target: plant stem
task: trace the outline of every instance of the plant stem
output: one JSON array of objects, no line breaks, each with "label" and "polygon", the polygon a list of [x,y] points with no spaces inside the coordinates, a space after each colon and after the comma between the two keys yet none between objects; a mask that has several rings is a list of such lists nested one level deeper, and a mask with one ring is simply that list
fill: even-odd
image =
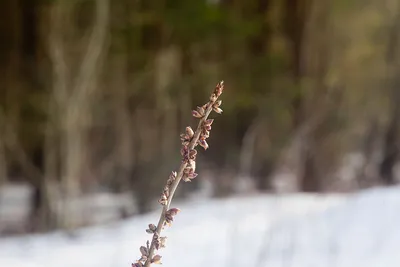
[{"label": "plant stem", "polygon": [[[146,267],[150,267],[151,263],[151,259],[153,258],[155,250],[155,246],[154,237],[159,236],[163,227],[165,220],[165,215],[169,208],[175,192],[182,178],[184,170],[188,163],[185,161],[183,161],[180,166],[178,170],[177,175],[175,179],[170,188],[167,204],[163,208],[158,222],[156,231],[153,235],[148,256],[144,266]],[[209,115],[213,109],[212,107],[215,101],[209,101],[207,107],[205,111],[205,115],[199,121],[197,128],[193,137],[189,145],[189,151],[195,147],[200,136],[202,129],[202,125],[207,119]]]}]

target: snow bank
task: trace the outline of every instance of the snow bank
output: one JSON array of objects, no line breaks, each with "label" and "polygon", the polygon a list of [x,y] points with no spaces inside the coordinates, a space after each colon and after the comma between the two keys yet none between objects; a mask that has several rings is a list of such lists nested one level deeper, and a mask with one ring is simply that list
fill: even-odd
[{"label": "snow bank", "polygon": [[[352,196],[320,195],[308,195],[302,194],[271,196],[239,197],[221,200],[209,200],[176,205],[183,210],[176,218],[174,225],[165,232],[168,237],[166,249],[161,251],[164,267],[204,267],[243,266],[328,267],[332,266],[345,267],[392,267],[400,267],[400,253],[396,252],[400,244],[400,203],[400,188],[372,190]],[[102,267],[129,266],[139,255],[139,247],[150,237],[143,231],[149,222],[156,223],[159,213],[155,213],[102,227],[89,228],[78,231],[76,237],[69,237],[62,233],[58,233],[6,239],[0,240],[0,266],[21,267]]]}]

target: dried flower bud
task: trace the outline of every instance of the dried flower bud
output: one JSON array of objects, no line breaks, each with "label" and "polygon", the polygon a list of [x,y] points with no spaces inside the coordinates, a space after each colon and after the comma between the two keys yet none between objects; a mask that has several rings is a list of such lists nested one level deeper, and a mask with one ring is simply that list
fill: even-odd
[{"label": "dried flower bud", "polygon": [[151,263],[157,264],[161,264],[161,260],[162,256],[158,255],[156,255],[152,258]]},{"label": "dried flower bud", "polygon": [[142,263],[138,261],[137,263],[132,263],[132,267],[143,267],[143,264]]},{"label": "dried flower bud", "polygon": [[199,142],[198,142],[200,146],[201,146],[205,149],[203,150],[207,150],[209,148],[208,143],[204,140],[199,140]]},{"label": "dried flower bud", "polygon": [[217,107],[213,107],[213,109],[216,113],[221,114],[223,111],[221,108]]},{"label": "dried flower bud", "polygon": [[147,261],[147,256],[143,256],[145,255],[141,256],[142,257],[138,260],[141,262],[143,262]]},{"label": "dried flower bud", "polygon": [[205,140],[205,139],[209,138],[210,134],[211,133],[207,130],[205,128],[201,134],[200,138],[201,140]]},{"label": "dried flower bud", "polygon": [[147,256],[149,252],[147,248],[145,246],[141,246],[140,249],[140,253],[141,251],[142,256]]},{"label": "dried flower bud", "polygon": [[198,174],[194,172],[195,167],[195,162],[193,160],[192,164],[194,164],[194,165],[188,165],[184,170],[184,174],[182,178],[185,182],[192,182],[190,181],[197,177]]},{"label": "dried flower bud", "polygon": [[177,172],[173,171],[172,171],[169,177],[170,178],[174,180],[175,180],[176,176],[177,176]]},{"label": "dried flower bud", "polygon": [[204,123],[204,125],[212,125],[212,124],[214,121],[214,119],[207,119]]},{"label": "dried flower bud", "polygon": [[153,224],[149,224],[148,226],[150,230],[154,231],[153,232],[157,230],[157,229],[156,225]]},{"label": "dried flower bud", "polygon": [[165,248],[166,244],[167,237],[160,237],[159,242],[160,240],[160,246],[161,248]]},{"label": "dried flower bud", "polygon": [[180,209],[176,208],[172,208],[168,210],[167,213],[171,214],[173,216],[177,215],[180,211]]},{"label": "dried flower bud", "polygon": [[167,199],[169,196],[169,188],[167,184],[164,188],[162,195],[164,195]]},{"label": "dried flower bud", "polygon": [[173,216],[169,214],[166,214],[165,216],[165,220],[164,225],[166,225],[170,226],[172,224],[173,220]]},{"label": "dried flower bud", "polygon": [[159,236],[159,235],[156,231],[153,236],[153,241],[156,240],[158,240]]},{"label": "dried flower bud", "polygon": [[216,94],[212,93],[214,94],[211,94],[210,99],[211,102],[215,102],[217,99],[218,98]]},{"label": "dried flower bud", "polygon": [[202,118],[202,116],[198,111],[194,110],[192,112],[192,116],[196,118]]},{"label": "dried flower bud", "polygon": [[195,178],[199,175],[198,174],[193,172],[187,175],[182,178],[185,182],[190,182]]},{"label": "dried flower bud", "polygon": [[197,177],[198,175],[199,174],[193,172],[189,174],[188,178],[192,180],[193,179]]},{"label": "dried flower bud", "polygon": [[205,114],[205,110],[204,106],[200,107],[197,107],[197,110],[199,114],[203,117]]},{"label": "dried flower bud", "polygon": [[146,229],[146,233],[151,234],[152,234],[154,233],[155,232],[150,229]]},{"label": "dried flower bud", "polygon": [[216,88],[214,90],[214,95],[215,93],[218,98],[222,93],[224,88],[224,81],[220,81],[216,86]]},{"label": "dried flower bud", "polygon": [[194,132],[192,128],[189,126],[187,127],[186,128],[186,134],[190,137],[188,138],[192,138],[194,136]]},{"label": "dried flower bud", "polygon": [[163,193],[161,196],[161,197],[158,202],[162,205],[164,206],[167,205],[168,201],[168,200],[167,196]]},{"label": "dried flower bud", "polygon": [[191,149],[189,153],[189,159],[191,160],[195,160],[196,159],[197,151],[198,150],[192,149]]},{"label": "dried flower bud", "polygon": [[154,245],[157,250],[159,250],[161,246],[160,240],[161,239],[157,238],[153,240]]},{"label": "dried flower bud", "polygon": [[187,167],[190,167],[194,172],[196,169],[196,161],[194,160],[189,160],[188,165],[187,163]]}]

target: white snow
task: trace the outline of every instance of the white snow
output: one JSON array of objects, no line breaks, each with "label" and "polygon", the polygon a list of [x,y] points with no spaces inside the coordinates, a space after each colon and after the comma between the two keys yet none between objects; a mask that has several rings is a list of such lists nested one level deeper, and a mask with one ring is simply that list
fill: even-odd
[{"label": "white snow", "polygon": [[[164,267],[229,267],[233,266],[292,267],[395,267],[400,266],[400,195],[400,187],[394,187],[387,189],[376,189],[353,195],[313,195],[301,194],[279,195],[263,195],[248,197],[237,197],[219,200],[208,200],[172,205],[182,209],[172,226],[164,232],[167,237],[167,248],[160,250]],[[101,227],[86,228],[78,231],[75,237],[70,237],[61,232],[51,234],[26,236],[0,239],[0,267],[110,267],[123,266],[128,267],[140,256],[139,248],[150,236],[144,231],[148,223],[156,223],[158,219],[158,211],[154,213]]]}]

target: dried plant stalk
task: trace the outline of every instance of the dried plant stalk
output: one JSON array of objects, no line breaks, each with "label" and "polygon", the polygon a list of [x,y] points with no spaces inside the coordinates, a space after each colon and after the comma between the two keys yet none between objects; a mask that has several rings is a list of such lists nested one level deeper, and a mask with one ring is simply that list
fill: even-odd
[{"label": "dried plant stalk", "polygon": [[197,152],[195,147],[199,145],[205,149],[209,148],[206,140],[209,136],[213,119],[208,119],[208,117],[213,110],[220,115],[222,112],[221,105],[222,101],[217,99],[222,93],[224,88],[224,84],[222,80],[216,86],[210,97],[209,101],[202,106],[192,111],[192,115],[200,120],[195,131],[189,126],[185,128],[185,133],[181,134],[182,148],[181,147],[182,162],[177,172],[172,172],[170,175],[164,188],[159,202],[163,207],[157,226],[150,223],[146,233],[153,234],[151,242],[147,241],[146,246],[140,246],[141,257],[137,262],[132,264],[132,267],[149,267],[152,263],[157,264],[161,264],[161,255],[154,255],[156,250],[165,247],[166,237],[160,237],[162,229],[167,225],[171,225],[175,216],[180,210],[176,208],[169,208],[176,190],[181,180],[189,182],[197,176],[195,172],[196,164],[196,158]]}]

